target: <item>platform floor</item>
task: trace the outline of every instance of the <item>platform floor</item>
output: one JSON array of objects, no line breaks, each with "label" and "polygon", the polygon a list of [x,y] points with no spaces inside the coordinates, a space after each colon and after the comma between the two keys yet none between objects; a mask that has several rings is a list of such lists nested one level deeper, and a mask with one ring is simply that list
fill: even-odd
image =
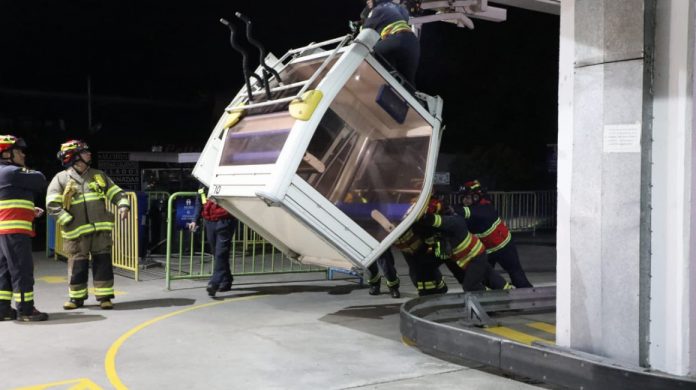
[{"label": "platform floor", "polygon": [[[374,298],[353,279],[326,280],[324,273],[238,277],[232,291],[213,299],[206,296],[205,281],[176,281],[168,292],[159,270],[145,270],[141,283],[122,276],[116,276],[117,297],[113,311],[101,311],[92,298],[84,308],[69,312],[61,308],[67,292],[66,265],[36,252],[36,293],[37,308],[50,314],[50,320],[42,323],[1,322],[0,389],[157,389],[406,389],[410,388],[461,389],[533,389],[543,385],[518,378],[508,378],[479,365],[464,366],[437,359],[404,344],[401,339],[398,313],[400,304],[417,295],[408,280],[405,264],[396,261],[402,282],[402,299],[392,299],[386,293]],[[554,282],[554,272],[535,272],[528,275],[534,284]],[[461,291],[452,277],[447,281],[453,290]],[[548,338],[548,331],[541,329],[540,338]],[[537,318],[528,322],[543,322]]]}]

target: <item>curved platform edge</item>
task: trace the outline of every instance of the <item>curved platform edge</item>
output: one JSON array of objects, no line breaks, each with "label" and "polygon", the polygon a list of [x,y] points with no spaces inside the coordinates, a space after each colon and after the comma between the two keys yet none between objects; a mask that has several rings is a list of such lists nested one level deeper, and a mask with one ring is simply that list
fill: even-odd
[{"label": "curved platform edge", "polygon": [[527,345],[485,334],[477,331],[431,321],[418,315],[419,307],[434,307],[441,301],[447,306],[454,300],[464,303],[464,293],[415,298],[404,303],[400,310],[400,330],[405,343],[416,347],[425,353],[438,357],[457,361],[468,360],[491,366],[512,375],[525,377],[560,386],[590,389],[599,388],[682,389],[696,389],[696,378],[680,377],[652,371],[636,366],[628,366],[622,363],[595,355],[541,343]]}]

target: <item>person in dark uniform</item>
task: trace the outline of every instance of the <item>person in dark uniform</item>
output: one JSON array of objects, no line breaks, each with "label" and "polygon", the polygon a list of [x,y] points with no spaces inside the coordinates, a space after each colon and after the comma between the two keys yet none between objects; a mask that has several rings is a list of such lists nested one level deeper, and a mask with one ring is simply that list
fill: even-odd
[{"label": "person in dark uniform", "polygon": [[366,11],[363,11],[364,21],[362,27],[373,29],[380,34],[380,39],[374,48],[375,52],[383,58],[407,80],[411,85],[415,86],[415,80],[420,57],[420,42],[409,26],[409,14],[407,9],[389,0],[367,0]]},{"label": "person in dark uniform", "polygon": [[[217,292],[225,292],[230,291],[233,281],[233,277],[230,267],[230,256],[232,240],[237,224],[237,220],[222,207],[218,205],[215,201],[207,199],[205,188],[198,189],[199,196],[196,201],[196,208],[193,215],[202,217],[205,221],[205,231],[207,239],[214,256],[214,270],[206,288],[209,296],[214,297]],[[194,231],[198,229],[198,221],[193,221],[188,224],[189,230]]]},{"label": "person in dark uniform", "polygon": [[453,262],[464,271],[463,280],[460,282],[465,292],[484,290],[488,287],[492,289],[503,289],[506,285],[505,281],[493,268],[488,262],[486,257],[485,248],[477,236],[470,232],[465,219],[458,215],[443,215],[431,213],[426,213],[418,223],[432,228],[440,235],[434,244],[436,256]]},{"label": "person in dark uniform", "polygon": [[420,295],[440,294],[447,292],[447,286],[438,267],[444,263],[460,270],[456,276],[465,291],[474,291],[487,289],[506,289],[506,282],[487,262],[484,247],[477,237],[469,232],[465,219],[458,215],[441,215],[442,205],[438,198],[432,197],[422,215],[405,234],[398,239],[395,245],[402,250],[410,268],[410,274],[417,288]]},{"label": "person in dark uniform", "polygon": [[397,274],[393,255],[390,249],[387,249],[379,258],[368,267],[368,269],[370,276],[368,280],[369,290],[369,295],[379,295],[381,288],[381,279],[380,270],[386,279],[386,283],[392,297],[393,298],[400,298],[399,285],[400,287],[400,280]]},{"label": "person in dark uniform", "polygon": [[462,197],[462,204],[454,209],[457,213],[465,218],[472,233],[476,234],[486,248],[489,263],[494,267],[497,262],[509,274],[512,285],[518,288],[529,288],[534,286],[528,280],[520,262],[517,250],[509,230],[488,198],[487,194],[478,180],[471,180],[460,187],[459,193]]},{"label": "person in dark uniform", "polygon": [[[43,210],[34,206],[34,197],[46,188],[47,183],[43,173],[26,168],[24,150],[27,145],[22,139],[11,135],[0,135],[0,142],[0,321],[16,319],[22,321],[44,321],[48,319],[48,315],[37,310],[34,304],[34,269],[31,244],[31,238],[35,236],[33,225],[34,219],[43,214]],[[16,310],[11,308],[11,300],[14,296]]]}]

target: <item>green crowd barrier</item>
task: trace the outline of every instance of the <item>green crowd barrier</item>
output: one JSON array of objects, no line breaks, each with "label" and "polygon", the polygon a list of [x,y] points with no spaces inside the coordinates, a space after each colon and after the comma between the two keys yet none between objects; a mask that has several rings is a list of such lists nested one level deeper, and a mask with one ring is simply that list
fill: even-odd
[{"label": "green crowd barrier", "polygon": [[[206,244],[205,229],[202,225],[197,231],[192,232],[182,227],[177,227],[175,221],[175,207],[177,199],[188,198],[195,202],[197,192],[178,192],[171,195],[168,200],[167,215],[166,260],[165,270],[166,288],[171,290],[171,282],[175,280],[183,280],[206,279],[211,277],[214,266],[214,258],[210,250],[206,253]],[[230,265],[233,276],[242,276],[318,272],[328,272],[324,267],[304,265],[288,257],[243,223],[239,222],[232,240],[230,256]]]}]

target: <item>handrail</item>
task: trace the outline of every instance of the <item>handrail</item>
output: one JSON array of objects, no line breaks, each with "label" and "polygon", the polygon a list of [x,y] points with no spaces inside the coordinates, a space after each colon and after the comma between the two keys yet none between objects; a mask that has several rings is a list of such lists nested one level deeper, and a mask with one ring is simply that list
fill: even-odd
[{"label": "handrail", "polygon": [[[312,48],[324,46],[333,43],[340,42],[325,59],[312,75],[309,79],[291,84],[298,87],[303,86],[294,96],[269,100],[264,102],[248,104],[249,99],[241,95],[237,96],[224,110],[229,113],[239,108],[242,103],[245,110],[273,105],[292,101],[297,99],[301,101],[302,96],[328,65],[337,55],[338,53],[352,37],[350,34],[345,36],[316,44],[306,46],[300,49],[294,49],[290,51],[300,52]],[[288,89],[288,86],[280,86],[271,88],[271,92],[276,92]],[[276,65],[282,61],[280,59]],[[254,94],[259,93],[256,90]],[[288,57],[284,56],[283,59]]]}]

